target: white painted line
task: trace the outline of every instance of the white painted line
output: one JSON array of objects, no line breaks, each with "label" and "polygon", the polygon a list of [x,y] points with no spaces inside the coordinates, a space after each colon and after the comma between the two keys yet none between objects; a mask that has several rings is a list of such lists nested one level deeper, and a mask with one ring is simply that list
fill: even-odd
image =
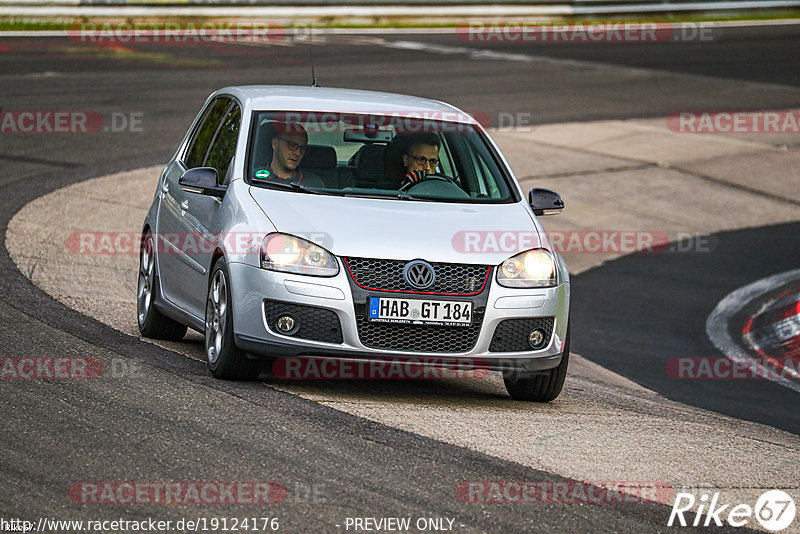
[{"label": "white painted line", "polygon": [[536,56],[525,54],[502,53],[486,49],[480,49],[458,46],[440,45],[414,41],[383,41],[380,45],[387,48],[418,51],[444,55],[467,55],[470,59],[477,60],[498,60],[524,62],[544,61],[553,62],[553,61],[564,62],[563,61],[543,56]]},{"label": "white painted line", "polygon": [[[372,45],[395,49],[409,50],[446,55],[463,54],[469,59],[479,61],[492,60],[531,63],[536,62],[588,68],[597,68],[602,64],[582,60],[568,59],[517,53],[498,52],[493,50],[458,46],[441,45],[415,41],[408,41],[404,40],[392,41],[374,37]],[[644,71],[633,67],[625,67],[629,72]]]},{"label": "white painted line", "polygon": [[[800,268],[768,277],[757,281],[733,291],[721,300],[708,317],[706,323],[706,331],[709,338],[716,348],[722,352],[727,358],[737,363],[752,365],[758,372],[758,376],[763,376],[772,381],[800,393],[800,382],[784,378],[770,378],[769,373],[732,338],[728,331],[728,322],[739,310],[749,302],[777,288],[800,278]],[[792,372],[793,376],[798,374]]]}]

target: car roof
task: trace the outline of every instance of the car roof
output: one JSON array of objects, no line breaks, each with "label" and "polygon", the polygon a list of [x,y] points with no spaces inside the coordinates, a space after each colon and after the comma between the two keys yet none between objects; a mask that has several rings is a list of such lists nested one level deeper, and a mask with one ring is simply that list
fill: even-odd
[{"label": "car roof", "polygon": [[338,112],[342,113],[407,114],[432,114],[431,119],[473,124],[477,122],[466,113],[451,105],[431,99],[391,93],[350,89],[301,86],[252,85],[227,87],[214,94],[228,94],[236,97],[248,108],[253,110]]}]

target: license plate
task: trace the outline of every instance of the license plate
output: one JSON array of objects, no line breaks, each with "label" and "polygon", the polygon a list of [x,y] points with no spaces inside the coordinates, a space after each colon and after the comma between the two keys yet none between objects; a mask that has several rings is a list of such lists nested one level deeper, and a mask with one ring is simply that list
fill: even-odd
[{"label": "license plate", "polygon": [[473,310],[471,302],[427,300],[378,297],[369,297],[368,302],[368,317],[369,321],[402,324],[417,324],[451,326],[467,326],[471,324]]}]

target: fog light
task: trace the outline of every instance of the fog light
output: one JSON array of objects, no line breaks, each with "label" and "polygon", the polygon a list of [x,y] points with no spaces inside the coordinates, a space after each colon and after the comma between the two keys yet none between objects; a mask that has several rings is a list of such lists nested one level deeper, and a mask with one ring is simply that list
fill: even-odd
[{"label": "fog light", "polygon": [[279,331],[284,334],[290,335],[296,332],[299,328],[299,321],[292,316],[287,314],[279,317],[276,322],[276,326]]},{"label": "fog light", "polygon": [[530,346],[534,349],[538,349],[542,348],[545,341],[545,331],[539,328],[537,328],[530,332],[528,340]]}]

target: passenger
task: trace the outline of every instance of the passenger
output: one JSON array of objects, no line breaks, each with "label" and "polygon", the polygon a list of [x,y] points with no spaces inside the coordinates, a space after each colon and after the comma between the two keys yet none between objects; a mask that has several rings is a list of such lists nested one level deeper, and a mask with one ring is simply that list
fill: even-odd
[{"label": "passenger", "polygon": [[304,127],[298,123],[275,123],[275,134],[271,140],[273,155],[268,168],[256,171],[255,178],[259,180],[289,181],[310,187],[326,187],[321,177],[310,171],[302,171],[301,163],[307,150],[308,142],[308,136]]}]

